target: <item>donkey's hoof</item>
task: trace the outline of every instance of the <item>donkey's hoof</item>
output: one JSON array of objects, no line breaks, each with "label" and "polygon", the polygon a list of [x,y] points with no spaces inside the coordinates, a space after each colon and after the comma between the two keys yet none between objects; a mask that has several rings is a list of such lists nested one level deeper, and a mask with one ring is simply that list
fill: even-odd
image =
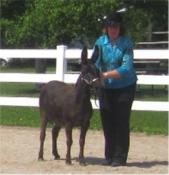
[{"label": "donkey's hoof", "polygon": [[80,160],[79,163],[81,166],[86,166],[86,164],[85,160]]},{"label": "donkey's hoof", "polygon": [[57,154],[55,157],[54,155],[54,160],[59,160],[60,158],[59,154],[58,156]]},{"label": "donkey's hoof", "polygon": [[71,160],[66,160],[66,162],[64,162],[68,165],[71,165],[72,164]]},{"label": "donkey's hoof", "polygon": [[40,158],[39,156],[38,161],[44,161],[44,160],[41,156]]},{"label": "donkey's hoof", "polygon": [[81,163],[83,162],[78,163],[82,166],[86,166],[86,163],[85,162]]}]

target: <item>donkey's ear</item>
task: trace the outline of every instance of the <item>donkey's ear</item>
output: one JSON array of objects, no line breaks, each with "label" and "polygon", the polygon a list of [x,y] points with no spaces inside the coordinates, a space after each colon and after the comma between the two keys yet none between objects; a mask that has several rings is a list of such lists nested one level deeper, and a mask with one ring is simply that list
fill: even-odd
[{"label": "donkey's ear", "polygon": [[98,45],[95,45],[95,46],[91,59],[91,63],[93,63],[94,64],[98,58],[99,56],[99,49]]},{"label": "donkey's ear", "polygon": [[88,58],[88,55],[87,48],[88,47],[84,46],[82,51],[81,54],[81,60],[82,64],[87,64],[88,60],[87,62]]}]

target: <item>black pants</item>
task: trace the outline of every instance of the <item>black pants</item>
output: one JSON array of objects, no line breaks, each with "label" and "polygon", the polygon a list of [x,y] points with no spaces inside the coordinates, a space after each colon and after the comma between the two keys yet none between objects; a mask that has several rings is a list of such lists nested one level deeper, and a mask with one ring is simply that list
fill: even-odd
[{"label": "black pants", "polygon": [[100,108],[102,123],[105,139],[105,157],[107,160],[112,159],[110,160],[117,161],[126,162],[128,154],[130,141],[130,116],[132,103],[134,99],[136,84],[123,88],[119,89],[104,89],[104,88],[100,90],[100,95],[99,100],[100,104]]}]

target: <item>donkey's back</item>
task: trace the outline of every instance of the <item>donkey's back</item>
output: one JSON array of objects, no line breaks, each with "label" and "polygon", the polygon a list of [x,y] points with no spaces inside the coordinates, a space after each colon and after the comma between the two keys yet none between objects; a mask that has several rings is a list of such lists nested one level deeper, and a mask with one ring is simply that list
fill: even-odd
[{"label": "donkey's back", "polygon": [[[52,81],[48,83],[42,88],[40,95],[39,104],[40,102],[40,111],[41,113],[45,113],[47,120],[51,122],[60,123],[60,121],[63,125],[63,112],[65,107],[65,103],[68,101],[72,101],[73,103],[73,98],[75,94],[75,89],[73,85],[69,85],[63,82],[57,81]],[[42,114],[41,116],[43,116]]]}]

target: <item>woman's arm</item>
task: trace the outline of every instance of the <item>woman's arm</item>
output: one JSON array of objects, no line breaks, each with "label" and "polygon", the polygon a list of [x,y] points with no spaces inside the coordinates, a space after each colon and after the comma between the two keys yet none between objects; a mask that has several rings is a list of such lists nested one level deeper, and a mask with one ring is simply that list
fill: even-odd
[{"label": "woman's arm", "polygon": [[111,70],[113,71],[110,71],[102,73],[102,77],[105,79],[109,78],[113,78],[117,79],[121,78],[121,74],[116,70]]},{"label": "woman's arm", "polygon": [[127,76],[128,72],[132,69],[133,69],[133,42],[132,44],[131,40],[128,40],[127,44],[127,48],[125,49],[124,54],[122,59],[122,63],[121,66],[120,66],[117,68],[111,71],[106,72],[102,73],[103,78],[107,79],[108,78],[112,78],[119,79],[123,76]]}]

